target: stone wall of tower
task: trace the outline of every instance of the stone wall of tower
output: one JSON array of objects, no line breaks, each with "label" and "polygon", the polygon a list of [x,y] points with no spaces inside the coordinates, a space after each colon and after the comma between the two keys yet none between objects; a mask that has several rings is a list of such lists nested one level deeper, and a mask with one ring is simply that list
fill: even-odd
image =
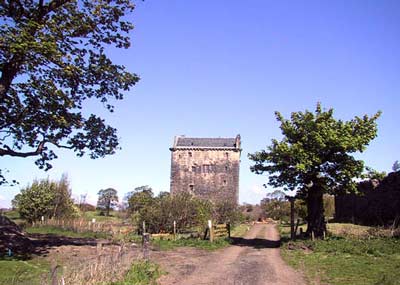
[{"label": "stone wall of tower", "polygon": [[226,201],[230,201],[234,203],[238,203],[239,179],[240,150],[218,149],[176,149],[171,152],[171,195],[182,192],[189,192],[198,197],[215,202]]}]

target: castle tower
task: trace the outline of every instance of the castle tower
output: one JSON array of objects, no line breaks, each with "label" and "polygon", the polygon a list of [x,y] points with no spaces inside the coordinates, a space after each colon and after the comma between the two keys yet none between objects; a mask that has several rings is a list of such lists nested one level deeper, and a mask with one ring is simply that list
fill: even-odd
[{"label": "castle tower", "polygon": [[171,178],[170,191],[172,195],[182,192],[189,192],[195,196],[215,202],[229,201],[238,204],[239,182],[239,169],[241,149],[240,134],[234,138],[191,138],[183,136],[175,136],[173,147],[170,148],[171,152]]}]

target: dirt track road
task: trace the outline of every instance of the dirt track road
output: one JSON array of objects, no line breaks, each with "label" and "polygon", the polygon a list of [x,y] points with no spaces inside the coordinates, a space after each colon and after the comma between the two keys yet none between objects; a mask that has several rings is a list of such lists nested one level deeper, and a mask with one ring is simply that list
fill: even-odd
[{"label": "dirt track road", "polygon": [[195,249],[179,249],[157,258],[156,254],[157,263],[161,264],[162,269],[170,273],[161,277],[159,281],[162,285],[178,284],[183,285],[193,285],[206,284],[237,285],[286,284],[305,284],[301,275],[285,264],[280,255],[279,243],[279,235],[274,224],[255,224],[248,232],[244,238],[235,238],[235,244],[224,249],[213,252],[209,252]]}]

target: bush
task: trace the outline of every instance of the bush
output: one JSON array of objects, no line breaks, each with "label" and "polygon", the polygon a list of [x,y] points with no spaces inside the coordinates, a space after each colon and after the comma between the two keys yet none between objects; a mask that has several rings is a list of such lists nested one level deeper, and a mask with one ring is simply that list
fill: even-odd
[{"label": "bush", "polygon": [[50,181],[49,179],[35,180],[32,184],[22,189],[20,193],[15,196],[12,203],[19,213],[21,218],[25,219],[30,223],[35,222],[40,220],[42,216],[46,218],[63,218],[79,216],[79,209],[75,206],[71,197],[71,191],[69,187],[69,182],[65,174],[59,181]]}]

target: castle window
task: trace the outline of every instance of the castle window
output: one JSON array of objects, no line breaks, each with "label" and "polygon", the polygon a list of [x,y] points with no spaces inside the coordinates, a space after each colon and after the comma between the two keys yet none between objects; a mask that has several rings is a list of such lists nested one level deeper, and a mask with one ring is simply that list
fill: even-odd
[{"label": "castle window", "polygon": [[223,185],[227,185],[227,181],[225,180],[223,180]]},{"label": "castle window", "polygon": [[192,172],[194,172],[195,174],[197,167],[196,166],[192,166]]},{"label": "castle window", "polygon": [[225,154],[226,159],[227,158],[229,158],[229,153],[227,151]]},{"label": "castle window", "polygon": [[194,188],[194,186],[195,185],[191,184],[189,186],[189,191],[192,192],[193,192]]},{"label": "castle window", "polygon": [[212,170],[212,165],[203,165],[203,172],[206,173],[211,173],[213,169]]},{"label": "castle window", "polygon": [[192,157],[192,152],[188,152],[189,157]]},{"label": "castle window", "polygon": [[225,166],[225,171],[228,171],[228,166]]}]

